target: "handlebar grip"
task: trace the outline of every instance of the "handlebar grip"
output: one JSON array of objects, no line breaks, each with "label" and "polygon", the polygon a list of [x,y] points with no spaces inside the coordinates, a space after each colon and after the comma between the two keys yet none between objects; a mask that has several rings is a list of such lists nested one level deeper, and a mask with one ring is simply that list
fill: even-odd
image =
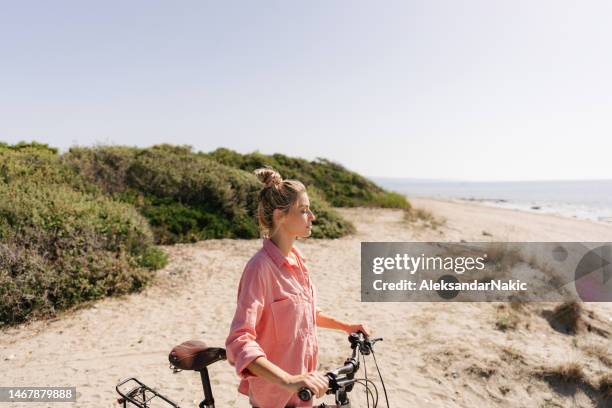
[{"label": "handlebar grip", "polygon": [[310,389],[306,388],[303,388],[298,392],[298,396],[301,401],[308,401],[312,399],[313,393]]}]

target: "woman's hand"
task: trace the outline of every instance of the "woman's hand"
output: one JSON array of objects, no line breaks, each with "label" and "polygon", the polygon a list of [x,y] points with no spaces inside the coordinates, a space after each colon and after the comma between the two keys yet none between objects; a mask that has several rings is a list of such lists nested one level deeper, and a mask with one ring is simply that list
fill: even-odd
[{"label": "woman's hand", "polygon": [[361,331],[364,334],[369,337],[370,335],[370,330],[363,324],[348,324],[344,330],[347,334],[351,334],[352,333]]},{"label": "woman's hand", "polygon": [[303,388],[309,388],[318,399],[324,396],[329,387],[329,380],[322,373],[316,372],[310,372],[312,373],[289,376],[284,387],[296,393],[300,391]]}]

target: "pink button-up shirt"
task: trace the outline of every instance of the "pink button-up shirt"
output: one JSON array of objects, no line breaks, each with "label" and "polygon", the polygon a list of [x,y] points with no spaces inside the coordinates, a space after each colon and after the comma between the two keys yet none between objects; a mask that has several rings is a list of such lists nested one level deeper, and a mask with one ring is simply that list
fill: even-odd
[{"label": "pink button-up shirt", "polygon": [[312,406],[312,402],[301,402],[295,393],[252,374],[246,367],[256,358],[264,356],[273,363],[292,375],[308,373],[316,370],[318,349],[316,325],[316,293],[309,276],[306,260],[295,246],[291,249],[297,261],[284,256],[270,239],[264,239],[262,248],[247,262],[238,287],[237,307],[225,345],[228,362],[233,365],[241,379],[238,391],[249,396],[252,405],[262,408],[282,408],[286,406]]}]

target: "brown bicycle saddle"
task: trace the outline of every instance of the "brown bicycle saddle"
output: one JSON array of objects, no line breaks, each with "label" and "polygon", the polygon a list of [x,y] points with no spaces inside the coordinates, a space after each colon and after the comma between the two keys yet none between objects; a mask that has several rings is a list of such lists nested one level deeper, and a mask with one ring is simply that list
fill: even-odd
[{"label": "brown bicycle saddle", "polygon": [[174,347],[169,354],[169,361],[176,368],[184,370],[200,370],[217,361],[224,360],[226,359],[226,350],[222,348],[208,347],[203,341],[191,340],[182,343]]}]

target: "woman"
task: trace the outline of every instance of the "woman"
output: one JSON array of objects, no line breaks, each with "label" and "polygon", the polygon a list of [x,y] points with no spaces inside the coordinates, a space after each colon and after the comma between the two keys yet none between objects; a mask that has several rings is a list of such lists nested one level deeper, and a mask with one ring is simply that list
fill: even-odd
[{"label": "woman", "polygon": [[311,389],[318,398],[322,397],[329,386],[323,373],[316,372],[318,351],[316,326],[341,330],[347,333],[361,331],[369,335],[364,325],[345,323],[323,313],[316,306],[316,293],[309,276],[306,260],[294,245],[296,238],[309,237],[315,217],[310,208],[310,202],[304,185],[296,180],[283,180],[277,172],[268,168],[260,168],[254,172],[265,185],[259,194],[258,221],[264,238],[262,247],[246,264],[239,284],[236,310],[226,342],[227,357],[241,379],[238,391],[249,396],[252,406],[262,408],[274,408],[312,406],[312,401],[301,402],[296,393],[304,387]]}]

